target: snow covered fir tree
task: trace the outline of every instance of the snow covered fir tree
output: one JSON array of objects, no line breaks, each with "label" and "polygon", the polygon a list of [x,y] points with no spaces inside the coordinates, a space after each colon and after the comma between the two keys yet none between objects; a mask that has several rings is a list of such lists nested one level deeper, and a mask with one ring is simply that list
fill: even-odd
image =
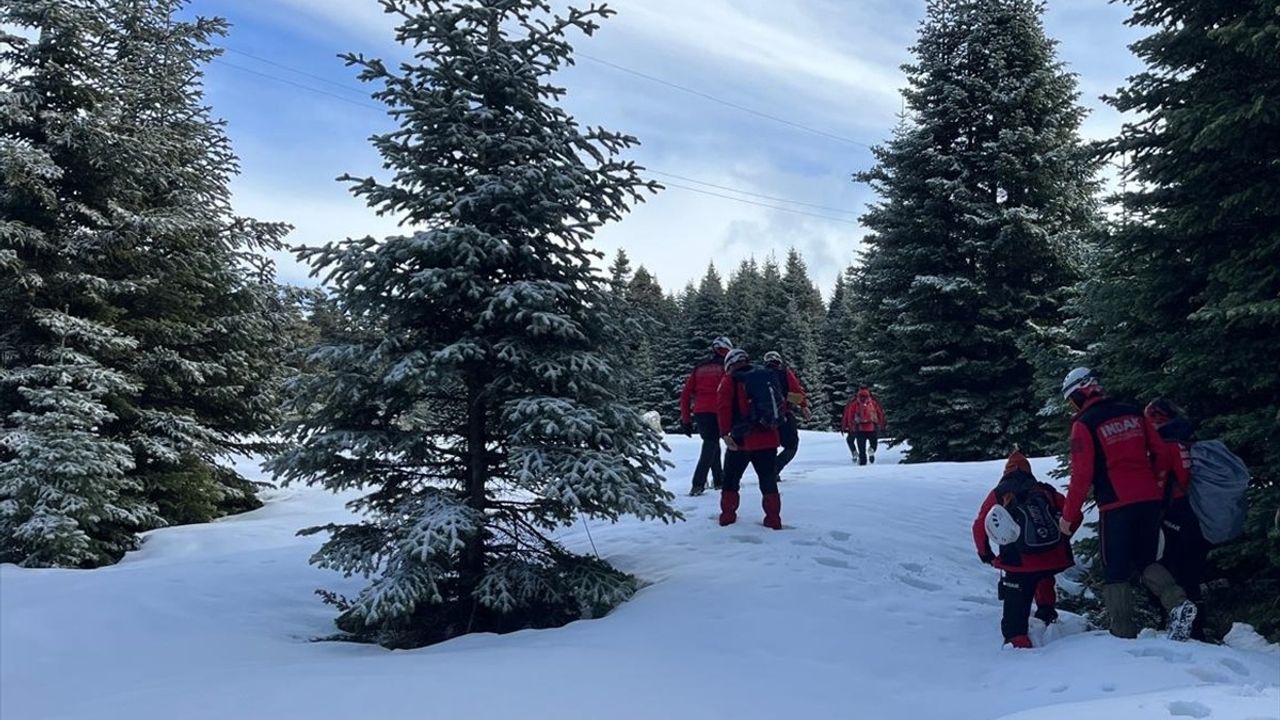
[{"label": "snow covered fir tree", "polygon": [[611,283],[592,266],[600,254],[586,246],[594,232],[655,189],[622,154],[636,139],[602,129],[582,129],[557,103],[563,92],[548,77],[571,61],[570,33],[592,34],[611,11],[598,6],[554,16],[540,0],[485,0],[467,4],[430,0],[386,0],[383,7],[402,18],[396,38],[413,56],[397,69],[362,55],[348,55],[400,126],[373,139],[392,177],[351,179],[353,193],[414,228],[408,235],[350,240],[301,253],[330,283],[339,308],[377,329],[370,337],[316,348],[309,354],[317,368],[293,382],[294,409],[301,417],[284,429],[297,444],[270,463],[280,480],[322,485],[335,491],[369,490],[350,505],[364,516],[357,522],[312,528],[330,534],[312,561],[322,567],[370,576],[371,582],[354,598],[333,598],[340,608],[339,627],[352,636],[392,647],[419,646],[465,633],[552,626],[605,613],[635,592],[637,580],[596,557],[572,553],[552,539],[554,529],[583,518],[613,520],[625,514],[663,520],[678,518],[662,485],[662,438],[620,394],[627,372],[612,349],[623,341],[608,298]]},{"label": "snow covered fir tree", "polygon": [[116,0],[28,1],[3,4],[0,24],[25,32],[0,39],[0,228],[0,358],[0,560],[32,565],[89,566],[114,561],[136,544],[135,532],[167,523],[201,521],[258,504],[252,485],[223,465],[226,454],[250,446],[243,439],[276,423],[283,348],[275,335],[282,314],[272,269],[259,252],[277,247],[285,228],[232,216],[227,182],[237,165],[221,126],[203,103],[199,69],[217,53],[210,43],[226,30],[220,19],[176,19],[185,2]]},{"label": "snow covered fir tree", "polygon": [[1075,278],[1070,259],[1094,221],[1094,164],[1077,133],[1083,115],[1074,77],[1062,67],[1042,26],[1043,3],[1033,0],[931,0],[907,71],[906,114],[889,143],[875,149],[876,167],[856,175],[880,195],[861,221],[871,231],[853,289],[862,312],[857,336],[870,339],[860,361],[879,383],[886,406],[894,407],[894,429],[910,446],[911,460],[971,460],[998,456],[1015,445],[1036,452],[1047,442],[1032,364],[1019,349],[1019,339],[1034,326],[1060,323],[1059,294]]}]

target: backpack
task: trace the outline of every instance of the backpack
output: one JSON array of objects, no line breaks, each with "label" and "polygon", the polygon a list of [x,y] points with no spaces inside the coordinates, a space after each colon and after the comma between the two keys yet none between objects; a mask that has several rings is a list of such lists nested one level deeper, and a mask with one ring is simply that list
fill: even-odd
[{"label": "backpack", "polygon": [[741,382],[747,397],[747,414],[744,419],[751,424],[765,428],[776,428],[783,420],[784,396],[779,387],[776,373],[770,369],[753,367],[737,374],[736,378]]},{"label": "backpack", "polygon": [[871,400],[863,401],[859,400],[856,403],[853,419],[856,424],[866,424],[874,422],[874,415],[871,409]]},{"label": "backpack", "polygon": [[1246,492],[1249,481],[1249,472],[1243,461],[1218,440],[1206,440],[1193,443],[1190,448],[1191,462],[1189,495],[1191,506],[1199,522],[1204,539],[1213,544],[1225,543],[1238,537],[1243,533],[1247,504]]},{"label": "backpack", "polygon": [[1058,523],[1059,515],[1049,495],[1040,489],[1033,476],[1021,470],[1016,470],[1005,475],[997,485],[995,491],[998,502],[1006,508],[1021,528],[1020,538],[1011,545],[1020,552],[1035,553],[1047,551],[1061,542],[1062,536]]}]

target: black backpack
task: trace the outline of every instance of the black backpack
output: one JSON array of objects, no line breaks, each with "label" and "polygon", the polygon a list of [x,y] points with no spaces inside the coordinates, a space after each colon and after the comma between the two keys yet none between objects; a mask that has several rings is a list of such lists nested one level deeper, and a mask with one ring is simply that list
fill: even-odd
[{"label": "black backpack", "polygon": [[748,411],[744,420],[749,424],[765,428],[777,428],[782,421],[785,395],[781,391],[778,384],[776,371],[765,368],[752,367],[734,374],[736,378],[740,381],[746,394]]},{"label": "black backpack", "polygon": [[1038,483],[1032,475],[1022,470],[1014,470],[1003,477],[995,489],[997,501],[1005,507],[1022,529],[1018,540],[1009,546],[1022,553],[1037,553],[1049,550],[1062,541],[1062,535],[1058,523],[1059,515],[1049,495],[1038,487]]}]

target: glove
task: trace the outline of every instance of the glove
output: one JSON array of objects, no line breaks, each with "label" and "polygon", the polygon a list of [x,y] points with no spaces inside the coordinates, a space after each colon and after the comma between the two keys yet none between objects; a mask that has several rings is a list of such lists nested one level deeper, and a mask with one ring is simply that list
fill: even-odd
[{"label": "glove", "polygon": [[682,423],[680,428],[682,433],[688,437],[692,437],[693,433],[693,427],[692,423],[686,422]]},{"label": "glove", "polygon": [[732,434],[726,434],[722,438],[727,448],[732,451],[738,451],[738,445],[733,438]]},{"label": "glove", "polygon": [[995,559],[995,555],[989,552],[985,553],[980,553],[979,558],[981,562],[987,565],[992,565]]}]

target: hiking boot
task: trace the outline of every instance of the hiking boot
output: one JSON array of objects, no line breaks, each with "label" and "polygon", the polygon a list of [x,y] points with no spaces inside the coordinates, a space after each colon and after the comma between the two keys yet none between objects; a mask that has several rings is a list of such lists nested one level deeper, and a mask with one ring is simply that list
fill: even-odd
[{"label": "hiking boot", "polygon": [[1170,611],[1168,621],[1168,639],[1179,642],[1189,640],[1199,610],[1193,602],[1186,600]]},{"label": "hiking boot", "polygon": [[688,495],[691,497],[695,497],[703,495],[705,492],[706,488],[702,486],[693,486],[690,491]]},{"label": "hiking boot", "polygon": [[780,507],[781,505],[780,494],[773,493],[762,496],[762,507],[764,511],[764,517],[763,524],[767,527],[776,530],[782,530],[782,523],[780,517]]},{"label": "hiking boot", "polygon": [[738,491],[725,491],[721,492],[720,504],[721,512],[719,518],[719,524],[722,526],[727,526],[736,522],[736,512],[739,506],[740,498]]},{"label": "hiking boot", "polygon": [[870,451],[868,458],[870,463],[873,464],[875,463],[875,453],[873,450],[871,453]]},{"label": "hiking boot", "polygon": [[1053,624],[1059,619],[1059,615],[1054,607],[1038,607],[1033,616],[1047,625]]},{"label": "hiking boot", "polygon": [[1016,649],[1032,649],[1033,645],[1028,635],[1018,635],[1006,640],[1005,647],[1010,647]]},{"label": "hiking boot", "polygon": [[1102,596],[1109,620],[1109,631],[1114,636],[1126,639],[1135,639],[1138,634],[1138,629],[1133,617],[1133,589],[1129,582],[1105,584],[1102,589]]}]

